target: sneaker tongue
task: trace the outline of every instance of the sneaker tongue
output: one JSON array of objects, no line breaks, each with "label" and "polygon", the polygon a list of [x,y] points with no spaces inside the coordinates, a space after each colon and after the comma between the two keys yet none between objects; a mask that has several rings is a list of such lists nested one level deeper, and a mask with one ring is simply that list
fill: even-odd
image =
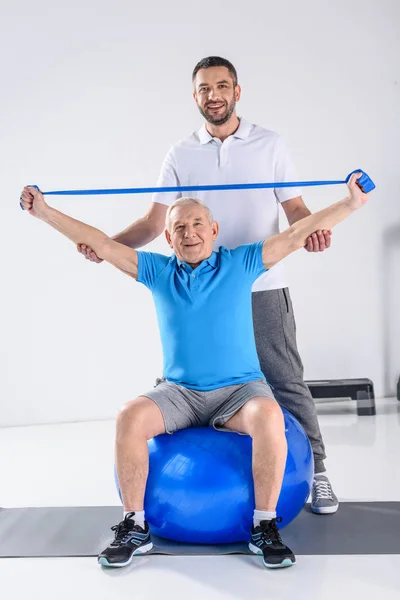
[{"label": "sneaker tongue", "polygon": [[263,520],[261,521],[260,522],[260,527],[264,528],[268,526],[271,521],[272,520]]},{"label": "sneaker tongue", "polygon": [[135,512],[128,512],[125,516],[124,520],[126,520],[133,519],[134,521]]},{"label": "sneaker tongue", "polygon": [[269,520],[261,521],[260,525],[262,529],[265,533],[271,540],[281,542],[279,531],[277,527],[277,523],[278,519],[275,519],[277,518]]}]

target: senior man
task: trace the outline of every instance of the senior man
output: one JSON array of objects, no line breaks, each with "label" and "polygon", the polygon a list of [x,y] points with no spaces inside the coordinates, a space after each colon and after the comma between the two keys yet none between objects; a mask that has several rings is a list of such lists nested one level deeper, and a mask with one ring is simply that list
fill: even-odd
[{"label": "senior man", "polygon": [[[192,74],[194,100],[205,122],[201,129],[171,147],[165,159],[159,180],[159,186],[169,186],[230,183],[296,181],[298,176],[280,135],[237,117],[236,105],[241,95],[236,69],[228,60],[220,57],[207,57],[196,65]],[[313,484],[311,507],[315,514],[331,514],[337,511],[339,503],[328,478],[324,461],[326,455],[313,398],[303,378],[303,365],[297,348],[295,319],[286,276],[283,265],[279,264],[260,276],[254,283],[252,292],[253,318],[257,350],[263,375],[273,386],[276,399],[300,421],[309,437],[314,455],[315,477]],[[200,192],[196,195],[210,208],[221,227],[220,245],[230,248],[267,238],[278,233],[278,205],[282,206],[290,225],[311,214],[304,202],[298,188],[277,189],[254,189],[225,192],[215,191]],[[118,242],[137,249],[152,241],[163,231],[167,206],[182,194],[159,193],[154,195],[152,204],[147,214],[114,238]],[[330,231],[316,229],[307,240],[305,246],[308,251],[322,251],[330,245]],[[98,262],[98,258],[89,247],[81,246],[80,250],[86,257]]]},{"label": "senior man", "polygon": [[198,425],[208,425],[250,435],[252,439],[252,463],[255,498],[254,518],[249,547],[255,553],[262,551],[264,565],[272,568],[290,566],[295,562],[294,553],[284,544],[277,527],[276,507],[282,483],[287,452],[283,415],[261,371],[256,349],[252,320],[251,292],[254,281],[263,273],[295,250],[303,247],[310,233],[319,229],[330,229],[364,204],[367,198],[357,184],[357,175],[352,175],[349,184],[349,195],[341,201],[297,222],[283,232],[268,239],[231,250],[221,246],[218,253],[212,250],[218,235],[218,224],[213,219],[209,209],[196,199],[180,199],[170,206],[167,213],[165,236],[174,253],[172,257],[148,252],[138,252],[111,239],[107,235],[48,206],[40,192],[31,187],[25,187],[21,196],[21,205],[32,215],[44,221],[77,244],[82,243],[91,247],[97,255],[148,287],[152,292],[158,318],[164,357],[164,380],[152,390],[127,403],[118,415],[116,429],[116,463],[124,509],[124,520],[114,527],[115,539],[99,556],[100,565],[123,566],[129,563],[134,555],[148,552],[152,547],[149,527],[144,516],[144,496],[148,472],[148,440],[160,434]]}]

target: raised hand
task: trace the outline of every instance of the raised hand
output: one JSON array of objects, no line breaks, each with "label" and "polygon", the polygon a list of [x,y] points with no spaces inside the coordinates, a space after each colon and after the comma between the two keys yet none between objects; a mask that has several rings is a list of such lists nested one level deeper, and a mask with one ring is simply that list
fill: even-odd
[{"label": "raised hand", "polygon": [[32,186],[25,186],[21,194],[20,199],[20,204],[22,208],[28,212],[33,216],[40,218],[48,207],[44,199],[43,195],[36,187]]},{"label": "raised hand", "polygon": [[363,206],[368,200],[369,194],[365,194],[357,183],[357,179],[361,177],[363,173],[359,172],[353,174],[350,179],[347,185],[349,190],[348,203],[349,207],[353,210],[355,210]]}]

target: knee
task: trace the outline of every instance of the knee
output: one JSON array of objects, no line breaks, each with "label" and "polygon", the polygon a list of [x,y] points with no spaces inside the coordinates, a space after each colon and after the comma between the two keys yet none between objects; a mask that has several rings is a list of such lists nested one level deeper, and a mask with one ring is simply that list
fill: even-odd
[{"label": "knee", "polygon": [[259,431],[264,431],[267,429],[273,429],[276,433],[284,431],[284,419],[282,410],[276,400],[272,398],[259,397],[251,400],[252,404],[251,409],[249,412],[249,419],[250,429],[252,433]]},{"label": "knee", "polygon": [[117,438],[127,433],[130,434],[134,434],[145,435],[149,440],[152,436],[150,434],[150,424],[148,416],[148,399],[143,397],[138,397],[137,399],[129,401],[123,405],[118,414],[116,422],[117,432]]}]

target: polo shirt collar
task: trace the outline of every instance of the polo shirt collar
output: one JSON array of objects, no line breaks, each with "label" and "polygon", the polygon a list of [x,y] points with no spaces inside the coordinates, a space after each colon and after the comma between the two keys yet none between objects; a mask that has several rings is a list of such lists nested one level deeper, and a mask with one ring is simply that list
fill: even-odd
[{"label": "polo shirt collar", "polygon": [[205,260],[211,267],[216,268],[217,266],[217,252],[213,251],[209,258]]},{"label": "polo shirt collar", "polygon": [[[245,139],[249,136],[251,129],[251,124],[243,118],[241,116],[239,126],[235,133],[232,134],[232,136],[240,139]],[[205,122],[202,127],[198,131],[198,136],[201,145],[206,144],[213,140],[213,138],[207,130]]]},{"label": "polo shirt collar", "polygon": [[[205,263],[209,264],[212,268],[216,268],[217,266],[217,252],[213,251],[209,258],[203,260],[201,264]],[[179,269],[182,268],[182,265],[187,264],[182,261],[180,261],[176,256],[177,265]]]}]

